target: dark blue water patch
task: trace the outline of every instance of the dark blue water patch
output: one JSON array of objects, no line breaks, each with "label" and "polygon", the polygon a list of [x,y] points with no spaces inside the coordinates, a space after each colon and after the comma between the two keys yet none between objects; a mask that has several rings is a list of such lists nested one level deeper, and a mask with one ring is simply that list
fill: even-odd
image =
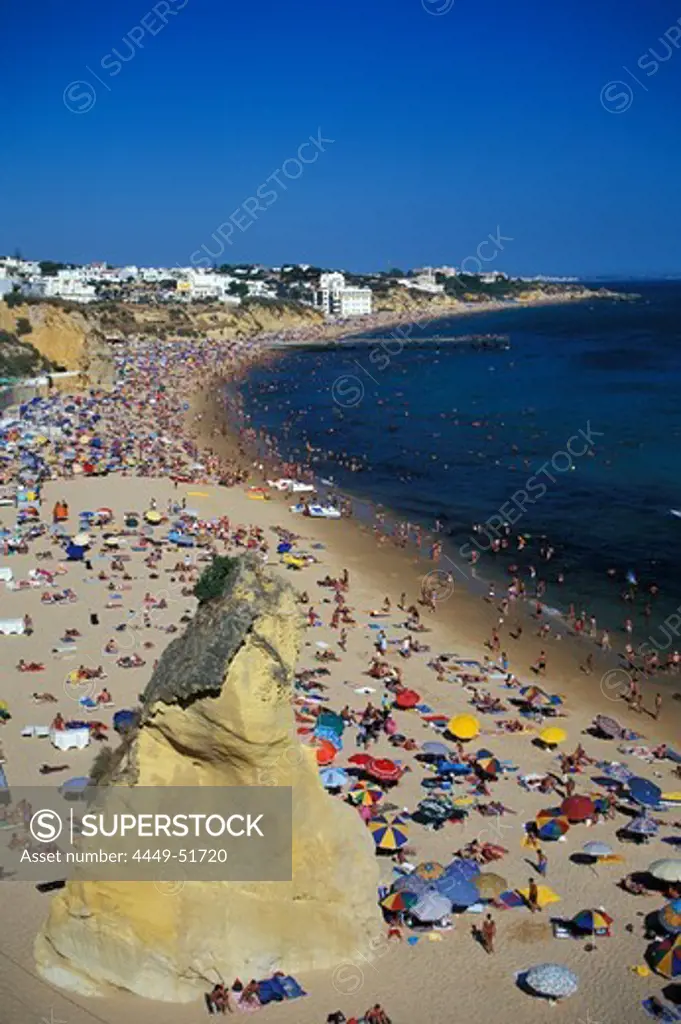
[{"label": "dark blue water patch", "polygon": [[[669,510],[681,507],[680,450],[681,426],[681,287],[676,282],[641,286],[642,299],[634,304],[609,301],[499,312],[446,320],[429,326],[430,334],[503,333],[510,335],[510,351],[483,352],[449,346],[414,328],[415,346],[407,346],[380,371],[370,363],[367,346],[293,352],[253,372],[244,389],[245,410],[253,423],[279,439],[282,456],[310,463],[320,476],[330,476],[345,489],[431,528],[437,518],[444,522],[447,542],[453,552],[470,537],[472,524],[493,517],[544,465],[554,478],[541,477],[547,488],[541,500],[527,506],[513,530],[533,534],[526,551],[500,558],[482,557],[481,571],[507,573],[507,565],[517,561],[523,574],[540,558],[533,539],[546,534],[556,552],[549,566],[549,604],[590,603],[617,625],[623,618],[622,592],[628,571],[641,576],[634,613],[638,615],[650,582],[661,586],[655,615],[681,604],[681,522]],[[352,408],[342,408],[334,400],[334,382],[348,373],[362,380],[363,396]],[[566,450],[581,451],[583,434],[590,438],[588,449],[564,473],[550,469],[554,456],[564,468]],[[566,575],[563,586],[554,582],[561,571]]]}]

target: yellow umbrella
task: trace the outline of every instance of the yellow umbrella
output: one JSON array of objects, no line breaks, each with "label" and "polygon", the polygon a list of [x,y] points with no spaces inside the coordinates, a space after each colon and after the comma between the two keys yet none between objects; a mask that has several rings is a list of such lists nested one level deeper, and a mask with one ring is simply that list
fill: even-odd
[{"label": "yellow umbrella", "polygon": [[147,522],[151,524],[156,524],[160,523],[162,518],[161,514],[157,511],[153,510],[149,510],[144,513],[144,517]]},{"label": "yellow umbrella", "polygon": [[563,742],[567,739],[567,733],[561,728],[554,726],[545,729],[539,734],[539,738],[544,744],[551,745],[557,745]]},{"label": "yellow umbrella", "polygon": [[[560,902],[561,898],[550,887],[540,884],[537,888],[537,904],[542,907],[555,903]],[[517,890],[520,895],[527,899],[529,898],[529,887]]]},{"label": "yellow umbrella", "polygon": [[0,700],[0,711],[8,711],[9,707],[6,701],[2,700]]},{"label": "yellow umbrella", "polygon": [[447,728],[448,732],[459,739],[471,739],[475,737],[479,734],[480,728],[479,721],[474,716],[467,714],[461,714],[450,719]]}]

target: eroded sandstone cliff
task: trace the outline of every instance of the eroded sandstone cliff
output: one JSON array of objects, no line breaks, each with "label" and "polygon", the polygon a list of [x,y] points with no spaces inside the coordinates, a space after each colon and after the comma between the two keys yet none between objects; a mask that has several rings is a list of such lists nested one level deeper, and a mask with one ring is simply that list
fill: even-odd
[{"label": "eroded sandstone cliff", "polygon": [[291,972],[335,966],[366,947],[381,928],[376,903],[377,870],[371,839],[354,811],[323,792],[313,751],[297,743],[291,702],[292,678],[303,628],[293,590],[245,558],[234,565],[220,595],[202,604],[183,636],[175,640],[162,656],[144,695],[142,722],[112,780],[117,785],[166,786],[292,785],[293,789],[293,869],[290,883],[187,882],[175,892],[151,883],[70,883],[53,899],[48,919],[36,942],[36,960],[41,975],[52,983],[85,994],[104,994],[115,986],[155,999],[187,1002],[220,979],[262,977],[277,969]]}]

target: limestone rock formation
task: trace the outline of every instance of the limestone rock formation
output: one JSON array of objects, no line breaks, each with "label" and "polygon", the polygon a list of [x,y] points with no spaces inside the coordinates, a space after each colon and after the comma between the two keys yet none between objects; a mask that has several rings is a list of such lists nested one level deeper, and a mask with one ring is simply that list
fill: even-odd
[{"label": "limestone rock formation", "polygon": [[292,589],[247,559],[239,559],[232,568],[221,594],[203,603],[184,634],[167,647],[145,691],[141,724],[119,766],[113,784],[201,786],[289,785],[293,787],[293,869],[291,882],[187,882],[177,891],[145,882],[110,883],[70,882],[53,899],[49,915],[34,950],[40,974],[54,984],[86,995],[104,994],[120,987],[156,1000],[190,1001],[217,981],[266,976],[276,969],[290,972],[333,967],[369,945],[382,928],[375,900],[378,873],[371,839],[352,808],[328,797],[321,786],[313,752],[296,741],[291,701],[292,675],[299,648],[302,622]]}]

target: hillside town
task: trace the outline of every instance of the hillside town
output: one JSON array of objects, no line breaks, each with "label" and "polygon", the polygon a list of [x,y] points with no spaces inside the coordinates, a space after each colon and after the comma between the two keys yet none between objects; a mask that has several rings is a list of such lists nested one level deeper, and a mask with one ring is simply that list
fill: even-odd
[{"label": "hillside town", "polygon": [[328,319],[341,320],[372,315],[375,297],[392,289],[402,289],[427,295],[452,295],[470,299],[483,294],[512,292],[513,287],[522,288],[524,279],[514,279],[500,271],[480,272],[468,273],[451,266],[429,267],[405,271],[398,269],[362,274],[323,269],[306,264],[292,264],[269,268],[259,264],[222,265],[218,267],[141,267],[134,265],[114,267],[105,262],[93,262],[86,265],[64,264],[47,260],[28,260],[17,257],[0,256],[0,299],[15,295],[16,301],[53,300],[83,304],[108,301],[156,305],[168,303],[222,303],[236,307],[247,301],[293,301],[321,310]]}]

